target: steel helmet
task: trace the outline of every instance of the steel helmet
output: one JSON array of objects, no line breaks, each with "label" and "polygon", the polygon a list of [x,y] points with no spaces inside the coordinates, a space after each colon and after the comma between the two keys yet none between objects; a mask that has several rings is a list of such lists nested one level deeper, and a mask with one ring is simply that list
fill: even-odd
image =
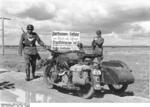
[{"label": "steel helmet", "polygon": [[83,44],[79,42],[77,45],[79,48],[83,48]]},{"label": "steel helmet", "polygon": [[101,35],[101,30],[97,30],[96,33],[97,35]]},{"label": "steel helmet", "polygon": [[34,30],[34,26],[30,24],[28,25],[27,26],[27,30]]}]

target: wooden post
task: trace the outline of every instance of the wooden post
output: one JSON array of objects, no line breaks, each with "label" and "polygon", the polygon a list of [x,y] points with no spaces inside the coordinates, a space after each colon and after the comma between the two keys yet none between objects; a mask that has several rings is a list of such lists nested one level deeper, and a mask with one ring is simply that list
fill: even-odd
[{"label": "wooden post", "polygon": [[12,20],[9,18],[0,17],[1,20],[2,18],[2,53],[4,57],[5,52],[5,48],[4,39],[4,22],[5,18],[7,20]]},{"label": "wooden post", "polygon": [[4,18],[2,16],[2,51],[3,57],[5,52],[4,47]]}]

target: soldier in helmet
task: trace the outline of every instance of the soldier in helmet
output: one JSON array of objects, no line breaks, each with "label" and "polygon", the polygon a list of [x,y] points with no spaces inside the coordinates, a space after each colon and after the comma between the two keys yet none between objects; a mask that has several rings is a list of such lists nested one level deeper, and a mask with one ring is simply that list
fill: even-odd
[{"label": "soldier in helmet", "polygon": [[103,46],[104,40],[101,36],[101,30],[97,30],[96,33],[97,36],[93,39],[92,44],[93,53],[97,56],[98,56],[97,59],[100,64],[101,64],[102,58],[103,60]]},{"label": "soldier in helmet", "polygon": [[30,75],[30,66],[32,70],[32,77],[35,78],[36,78],[35,74],[36,66],[36,61],[39,57],[40,59],[36,46],[36,42],[38,42],[38,44],[46,49],[50,48],[49,47],[45,45],[38,35],[37,33],[33,32],[34,28],[34,26],[30,24],[28,24],[26,30],[27,28],[27,32],[24,32],[21,36],[20,42],[19,45],[19,52],[18,52],[21,57],[22,55],[22,50],[24,53],[25,64],[26,76],[26,81],[30,81],[31,80]]},{"label": "soldier in helmet", "polygon": [[83,44],[82,43],[78,43],[77,46],[79,50],[77,53],[77,54],[79,58],[78,59],[81,64],[82,61],[83,56],[84,58],[85,52],[83,48]]}]

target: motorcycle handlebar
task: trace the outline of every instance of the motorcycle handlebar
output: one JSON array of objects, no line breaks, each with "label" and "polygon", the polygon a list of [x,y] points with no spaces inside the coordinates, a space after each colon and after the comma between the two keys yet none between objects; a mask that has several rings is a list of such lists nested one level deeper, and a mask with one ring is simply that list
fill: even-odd
[{"label": "motorcycle handlebar", "polygon": [[56,54],[60,54],[62,53],[56,50],[47,49],[48,51],[53,53]]},{"label": "motorcycle handlebar", "polygon": [[61,54],[74,53],[84,53],[83,59],[87,58],[91,58],[102,57],[101,55],[89,54],[87,54],[83,52],[77,50],[71,51],[61,52],[57,50],[46,49],[51,52],[52,52],[52,54],[56,55]]},{"label": "motorcycle handlebar", "polygon": [[80,52],[76,50],[72,51],[61,52],[57,50],[46,49],[49,51],[55,54],[65,54],[69,53]]}]

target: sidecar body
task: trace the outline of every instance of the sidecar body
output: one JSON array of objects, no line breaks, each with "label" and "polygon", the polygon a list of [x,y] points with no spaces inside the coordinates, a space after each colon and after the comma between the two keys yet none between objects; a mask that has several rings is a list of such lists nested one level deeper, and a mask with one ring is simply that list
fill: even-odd
[{"label": "sidecar body", "polygon": [[104,82],[106,84],[130,84],[134,83],[134,78],[132,72],[124,62],[120,61],[110,60],[112,61],[103,61],[102,63],[102,67],[103,69],[102,70]]}]

